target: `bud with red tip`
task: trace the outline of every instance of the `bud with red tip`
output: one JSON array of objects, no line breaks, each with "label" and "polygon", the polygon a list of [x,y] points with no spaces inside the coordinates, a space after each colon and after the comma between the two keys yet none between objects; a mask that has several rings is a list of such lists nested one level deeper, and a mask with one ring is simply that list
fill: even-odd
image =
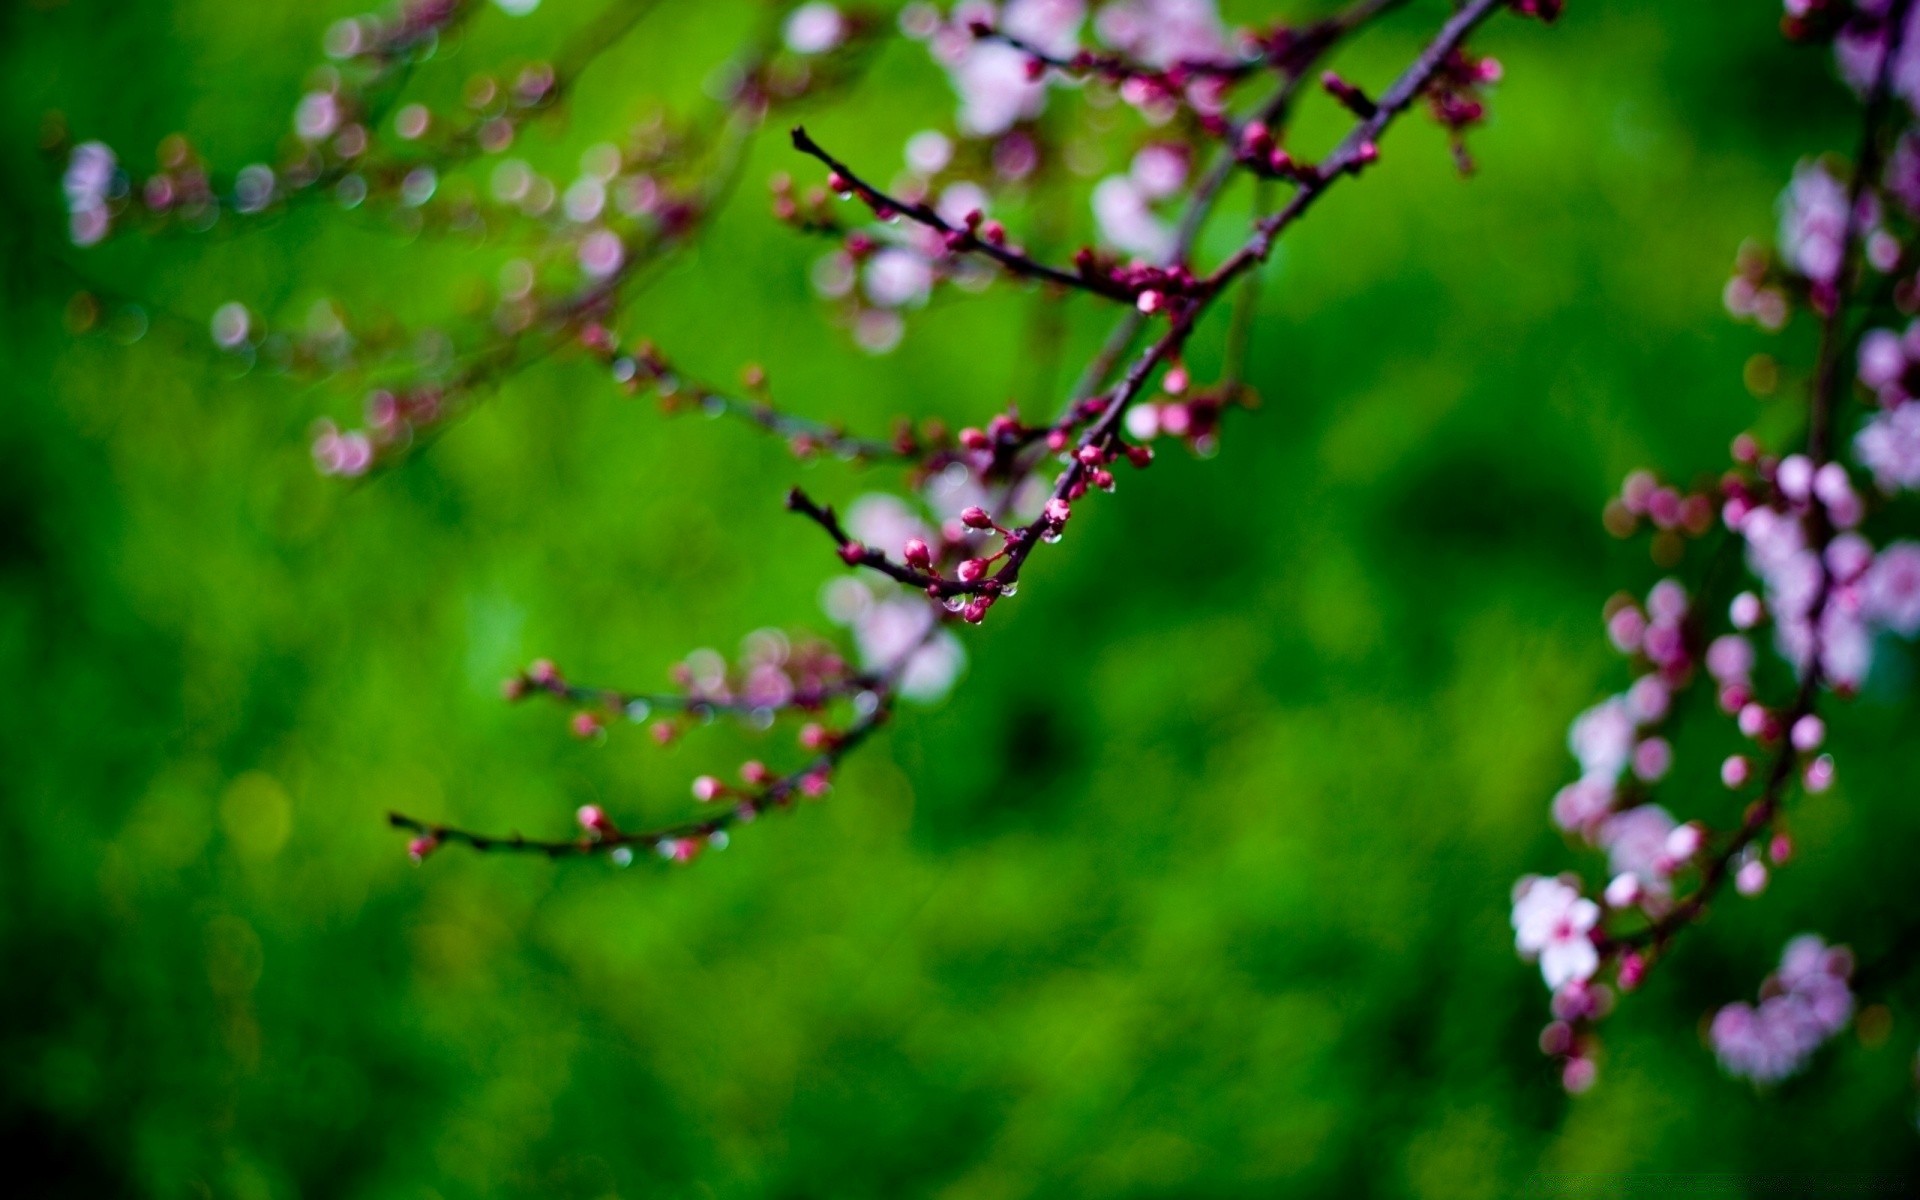
[{"label": "bud with red tip", "polygon": [[985,509],[979,506],[969,506],[962,511],[960,518],[963,524],[970,528],[978,530],[984,530],[993,528],[993,521]]},{"label": "bud with red tip", "polygon": [[582,711],[574,714],[570,724],[572,733],[577,737],[584,739],[593,738],[602,732],[603,727],[599,718],[591,712]]},{"label": "bud with red tip", "polygon": [[909,539],[905,545],[903,553],[904,560],[909,566],[922,571],[930,570],[932,566],[932,557],[930,549],[925,541],[917,537]]},{"label": "bud with red tip", "polygon": [[439,846],[438,838],[429,834],[424,834],[409,840],[407,847],[407,853],[414,864],[418,865]]},{"label": "bud with red tip", "polygon": [[1644,979],[1647,968],[1647,960],[1637,952],[1628,951],[1621,958],[1618,977],[1619,986],[1624,991],[1634,991]]},{"label": "bud with red tip", "polygon": [[861,543],[855,540],[849,540],[840,547],[838,552],[841,559],[849,566],[857,566],[866,558],[867,548]]},{"label": "bud with red tip", "polygon": [[751,785],[758,786],[764,785],[773,779],[773,772],[763,763],[757,760],[750,760],[742,764],[740,771],[743,780]]},{"label": "bud with red tip", "polygon": [[561,676],[555,664],[550,660],[544,658],[535,661],[528,669],[525,677],[536,686],[550,689],[562,685]]},{"label": "bud with red tip", "polygon": [[601,837],[613,832],[613,825],[600,805],[583,805],[577,810],[576,817],[582,828],[595,837]]},{"label": "bud with red tip", "polygon": [[692,781],[691,789],[693,797],[698,801],[704,803],[711,802],[725,793],[725,786],[718,778],[711,775],[700,775]]}]

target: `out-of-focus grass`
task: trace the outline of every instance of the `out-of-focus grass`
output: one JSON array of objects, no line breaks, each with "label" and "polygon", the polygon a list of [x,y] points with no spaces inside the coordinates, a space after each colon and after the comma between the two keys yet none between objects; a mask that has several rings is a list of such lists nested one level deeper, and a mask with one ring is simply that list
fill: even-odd
[{"label": "out-of-focus grass", "polygon": [[[1086,511],[970,644],[972,671],[950,703],[906,713],[821,807],[743,832],[730,850],[677,873],[442,854],[415,872],[381,818],[393,806],[489,827],[557,831],[588,800],[633,823],[684,812],[686,778],[722,760],[715,742],[577,744],[553,712],[500,705],[497,678],[540,653],[591,679],[648,684],[682,653],[772,624],[824,630],[815,592],[836,564],[779,509],[791,481],[842,501],[890,477],[800,464],[750,433],[626,402],[578,362],[530,371],[413,465],[350,490],[313,477],[304,430],[353,398],[226,370],[165,321],[134,347],[64,333],[65,260],[195,319],[233,297],[284,318],[323,296],[421,318],[443,312],[495,262],[483,248],[409,243],[336,219],[300,216],[236,237],[67,249],[55,182],[31,150],[49,108],[140,166],[162,133],[189,127],[217,163],[241,164],[273,144],[335,8],[72,2],[0,14],[6,77],[0,659],[6,665],[3,1102],[29,1186],[59,1194],[896,1196],[1515,1195],[1534,1171],[1827,1171],[1912,1165],[1911,1007],[1871,1046],[1849,1037],[1804,1078],[1763,1098],[1718,1076],[1695,1031],[1702,1012],[1753,989],[1786,934],[1813,927],[1879,960],[1911,934],[1911,703],[1870,697],[1834,723],[1844,782],[1795,819],[1804,857],[1761,902],[1731,904],[1609,1024],[1599,1089],[1569,1102],[1532,1046],[1545,996],[1510,950],[1506,889],[1516,874],[1571,861],[1545,823],[1569,717],[1624,677],[1599,638],[1600,601],[1655,577],[1643,554],[1605,540],[1596,513],[1625,469],[1712,470],[1755,409],[1739,378],[1751,353],[1806,359],[1803,331],[1771,342],[1723,318],[1717,295],[1736,244],[1771,227],[1773,195],[1798,156],[1849,143],[1848,105],[1818,56],[1780,43],[1771,5],[1576,4],[1556,29],[1506,20],[1483,40],[1508,66],[1471,182],[1454,179],[1441,135],[1409,121],[1375,170],[1303,224],[1270,271],[1250,371],[1266,402],[1205,463],[1170,454]],[[1028,347],[1036,300],[1012,288],[919,319],[895,356],[862,357],[808,297],[809,246],[766,219],[758,181],[795,163],[771,137],[719,227],[638,306],[636,325],[710,376],[764,361],[793,407],[877,429],[897,411],[977,420],[1009,399],[1048,403]],[[593,69],[566,123],[533,145],[557,164],[633,116],[646,93],[684,104],[747,18],[744,6],[670,6]],[[917,46],[889,49],[854,102],[813,120],[849,158],[886,164],[951,102]],[[470,70],[557,39],[582,11],[554,2],[520,25],[493,13],[417,86],[447,95]],[[1420,4],[1350,56],[1350,75],[1375,85],[1403,62],[1441,6]],[[1100,314],[1074,306],[1061,378],[1100,334]],[[1871,1002],[1915,999],[1897,959]],[[1335,115],[1314,111],[1299,136],[1330,139]]]}]

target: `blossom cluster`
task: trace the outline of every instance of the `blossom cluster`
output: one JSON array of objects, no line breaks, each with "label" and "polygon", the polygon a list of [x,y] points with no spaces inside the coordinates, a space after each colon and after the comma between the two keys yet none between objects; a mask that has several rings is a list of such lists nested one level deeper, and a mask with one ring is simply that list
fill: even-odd
[{"label": "blossom cluster", "polygon": [[1820,937],[1808,933],[1788,941],[1778,970],[1763,982],[1758,1005],[1737,1002],[1724,1006],[1713,1016],[1708,1035],[1716,1054],[1727,1073],[1759,1083],[1774,1083],[1801,1071],[1817,1049],[1847,1026],[1855,1006],[1849,982],[1853,966],[1852,954],[1844,948],[1829,947]]},{"label": "blossom cluster", "polygon": [[[1788,0],[1788,32],[1832,43],[1840,74],[1866,101],[1861,152],[1849,170],[1827,161],[1802,163],[1784,191],[1776,253],[1743,247],[1725,297],[1729,311],[1773,331],[1804,311],[1821,329],[1803,446],[1770,451],[1747,432],[1733,440],[1731,467],[1713,483],[1687,490],[1635,471],[1607,510],[1606,525],[1621,537],[1650,528],[1654,560],[1670,567],[1693,555],[1699,566],[1693,591],[1678,575],[1660,579],[1641,601],[1617,595],[1604,612],[1607,637],[1634,665],[1632,686],[1577,716],[1568,739],[1581,774],[1552,800],[1553,822],[1579,845],[1606,854],[1605,878],[1593,888],[1574,875],[1524,878],[1514,892],[1512,919],[1518,953],[1540,964],[1554,1014],[1540,1041],[1573,1092],[1596,1078],[1596,1023],[1613,1008],[1616,992],[1633,991],[1724,888],[1755,897],[1796,853],[1785,815],[1791,792],[1826,793],[1836,779],[1823,702],[1859,693],[1885,656],[1908,656],[1904,643],[1920,634],[1920,541],[1898,537],[1897,495],[1920,483],[1920,408],[1913,398],[1920,331],[1888,324],[1920,307],[1920,212],[1909,189],[1920,99],[1920,42],[1904,38],[1920,10],[1908,0],[1849,5]],[[1791,943],[1759,1006],[1729,1005],[1712,1021],[1710,1042],[1728,1072],[1763,1083],[1792,1073],[1851,1017],[1850,956],[1809,935]],[[1718,763],[1718,781],[1741,808],[1737,821],[1681,820],[1659,800],[1678,753],[1677,719],[1696,683],[1726,726],[1692,740],[1735,745]],[[1870,398],[1850,437],[1848,400]],[[1853,346],[1850,332],[1863,312],[1869,327]],[[1726,566],[1746,572],[1729,588]]]}]

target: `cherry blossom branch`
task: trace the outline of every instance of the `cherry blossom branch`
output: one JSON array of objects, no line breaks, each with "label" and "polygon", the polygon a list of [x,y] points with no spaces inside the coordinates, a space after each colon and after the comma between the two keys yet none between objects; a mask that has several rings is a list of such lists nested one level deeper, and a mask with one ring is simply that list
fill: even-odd
[{"label": "cherry blossom branch", "polygon": [[[1820,337],[1810,391],[1806,454],[1816,471],[1832,460],[1832,418],[1848,383],[1840,370],[1850,338],[1844,322],[1860,278],[1861,208],[1870,182],[1878,177],[1882,164],[1883,128],[1893,99],[1892,80],[1907,29],[1907,15],[1915,0],[1897,0],[1891,9],[1888,42],[1865,105],[1860,144],[1848,190],[1836,276],[1821,315]],[[1749,806],[1740,825],[1724,847],[1705,862],[1695,889],[1664,916],[1630,935],[1597,939],[1604,953],[1642,946],[1661,949],[1683,928],[1699,920],[1715,895],[1730,878],[1737,859],[1770,828],[1786,800],[1802,754],[1791,736],[1784,738],[1770,766],[1761,796]],[[1812,545],[1820,565],[1811,611],[1816,615],[1794,702],[1781,722],[1788,731],[1816,713],[1823,676],[1820,620],[1835,584],[1824,554],[1835,533],[1825,508],[1816,504],[1809,514]]]},{"label": "cherry blossom branch", "polygon": [[[1270,133],[1283,127],[1308,72],[1346,38],[1404,5],[1408,0],[1361,0],[1311,27],[1299,38],[1299,49],[1284,80],[1247,120],[1228,130],[1228,147],[1218,153],[1184,205],[1177,225],[1173,247],[1165,263],[1169,266],[1186,262],[1208,217],[1212,214],[1220,192],[1246,163],[1237,149],[1247,130],[1257,127]],[[1128,312],[1118,323],[1075,387],[1073,399],[1080,399],[1101,387],[1131,346],[1147,317],[1136,309]]]},{"label": "cherry blossom branch", "polygon": [[[939,599],[973,596],[961,611],[970,624],[981,621],[994,601],[1015,587],[1025,564],[1039,543],[1058,539],[1071,515],[1071,506],[1093,485],[1112,487],[1108,465],[1123,452],[1139,467],[1151,460],[1144,447],[1122,447],[1118,434],[1122,420],[1158,366],[1175,359],[1209,304],[1237,277],[1265,260],[1277,238],[1338,178],[1377,158],[1375,142],[1424,89],[1470,32],[1511,0],[1473,0],[1444,25],[1433,41],[1393,84],[1372,112],[1317,167],[1309,169],[1293,200],[1279,215],[1258,222],[1252,239],[1199,284],[1192,297],[1167,297],[1150,289],[1137,294],[1137,310],[1149,313],[1165,307],[1173,311],[1172,327],[1137,357],[1122,380],[1098,406],[1076,441],[1068,466],[1056,482],[1038,518],[1023,526],[1002,530],[1005,541],[997,571],[984,573],[991,560],[968,560],[981,566],[968,578],[949,578],[930,572],[925,564],[903,563],[848,536],[830,508],[821,508],[797,489],[789,494],[788,507],[815,522],[831,537],[847,565],[869,568]],[[820,159],[838,174],[844,167],[796,129],[795,147]],[[880,209],[899,204],[848,175],[848,186]],[[1078,406],[1072,404],[1058,429],[1071,428]],[[950,229],[939,215],[926,208],[924,218]],[[1030,472],[1040,460],[1032,459],[1025,469]]]},{"label": "cherry blossom branch", "polygon": [[690,861],[707,847],[724,848],[727,831],[737,825],[750,823],[772,810],[789,808],[798,799],[823,797],[829,789],[832,771],[886,722],[891,712],[890,700],[882,692],[871,712],[832,736],[828,746],[803,766],[736,790],[704,777],[695,784],[712,801],[726,800],[729,806],[709,816],[633,832],[619,831],[598,807],[586,806],[579,814],[585,833],[575,839],[533,839],[517,833],[494,835],[389,812],[389,826],[415,834],[408,852],[418,861],[442,845],[459,844],[477,851],[499,850],[558,858],[612,852],[618,861],[630,862],[632,850],[649,850],[678,863]]},{"label": "cherry blossom branch", "polygon": [[[1033,473],[1048,454],[1065,453],[1067,467],[1057,478],[1039,516],[1024,525],[1003,527],[981,508],[962,513],[965,529],[1003,540],[999,551],[961,561],[951,577],[937,569],[934,551],[924,543],[909,541],[902,561],[852,538],[833,509],[816,503],[797,488],[788,494],[788,507],[822,529],[846,564],[869,569],[947,603],[967,621],[979,623],[994,600],[1012,593],[1036,545],[1060,538],[1073,504],[1091,487],[1112,487],[1108,464],[1123,454],[1140,467],[1152,459],[1147,447],[1125,445],[1118,436],[1129,407],[1159,369],[1173,365],[1209,305],[1242,273],[1250,273],[1275,239],[1305,208],[1301,205],[1288,222],[1260,221],[1253,234],[1261,253],[1244,248],[1192,294],[1142,289],[1129,293],[1140,313],[1165,314],[1168,328],[1133,358],[1120,380],[1104,394],[1072,402],[1054,425],[1030,427],[1005,417],[961,440],[984,475],[996,473],[1009,485]],[[840,736],[821,757],[798,772],[764,781],[730,814],[637,834],[617,834],[597,809],[582,811],[587,837],[572,841],[531,841],[518,836],[501,839],[394,815],[395,826],[416,832],[416,857],[449,840],[484,849],[498,846],[561,855],[646,844],[674,856],[694,853],[733,823],[790,798],[866,736],[884,718],[893,685],[918,650],[918,642],[888,662],[873,711]],[[1505,5],[1508,0],[1478,0],[1443,27],[1435,43],[1389,90],[1388,97],[1415,95],[1471,28]],[[920,212],[866,185],[797,128],[795,146],[819,159],[877,211],[896,210],[949,232],[955,229],[928,208]],[[1312,186],[1315,196],[1341,174],[1341,156],[1363,137],[1376,138],[1407,105],[1403,102],[1372,110],[1359,130],[1338,147]],[[547,688],[563,699],[604,703],[606,693],[556,683]],[[1224,183],[1224,175],[1199,202],[1209,206]],[[966,538],[942,548],[941,557],[954,547],[972,548]],[[1389,4],[1375,3],[1355,11],[1382,12]],[[936,620],[921,641],[940,628]]]},{"label": "cherry blossom branch", "polygon": [[1297,177],[1298,189],[1290,201],[1272,216],[1259,222],[1255,238],[1203,280],[1206,287],[1214,292],[1255,263],[1265,261],[1280,234],[1309,210],[1337,177],[1362,170],[1377,160],[1379,139],[1394,119],[1414,103],[1474,28],[1513,0],[1472,0],[1460,8],[1417,59],[1372,106],[1372,110],[1325,159]]},{"label": "cherry blossom branch", "polygon": [[924,447],[909,425],[903,427],[891,443],[849,434],[841,425],[793,415],[776,407],[764,396],[765,374],[756,367],[744,372],[752,398],[743,398],[687,376],[672,366],[651,343],[644,343],[631,352],[622,353],[611,332],[596,324],[583,332],[582,341],[603,361],[617,381],[632,391],[650,387],[670,411],[688,405],[706,414],[739,420],[785,440],[798,457],[823,453],[856,462],[939,463],[939,454]]},{"label": "cherry blossom branch", "polygon": [[1133,303],[1138,290],[1096,273],[1073,273],[1035,260],[995,235],[997,227],[989,228],[976,219],[963,226],[947,220],[929,205],[891,195],[860,177],[852,168],[819,145],[800,125],[791,129],[792,146],[829,167],[831,189],[857,197],[882,219],[897,214],[941,234],[948,252],[978,254],[996,262],[1011,274],[1067,289],[1085,291],[1123,303]]}]

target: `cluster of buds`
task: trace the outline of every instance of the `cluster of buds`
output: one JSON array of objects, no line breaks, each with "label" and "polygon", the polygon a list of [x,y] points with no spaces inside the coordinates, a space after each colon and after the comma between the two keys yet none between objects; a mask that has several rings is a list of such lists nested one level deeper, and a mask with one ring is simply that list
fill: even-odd
[{"label": "cluster of buds", "polygon": [[1477,57],[1457,48],[1450,54],[1439,72],[1423,94],[1432,117],[1449,133],[1457,165],[1462,174],[1472,173],[1473,163],[1463,141],[1466,131],[1484,121],[1488,110],[1484,91],[1502,77],[1502,65],[1493,57]]}]

